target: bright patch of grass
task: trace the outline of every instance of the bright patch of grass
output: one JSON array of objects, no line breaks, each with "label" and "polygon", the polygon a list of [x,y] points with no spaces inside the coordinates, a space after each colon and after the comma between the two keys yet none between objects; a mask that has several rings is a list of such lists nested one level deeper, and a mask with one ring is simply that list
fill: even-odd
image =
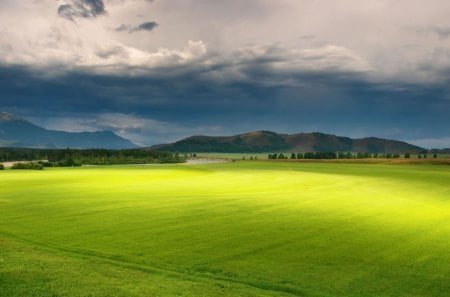
[{"label": "bright patch of grass", "polygon": [[261,162],[255,161],[202,165],[170,165],[62,168],[39,171],[0,171],[0,296],[150,296],[264,296],[296,295],[301,296],[446,296],[450,289],[450,172],[449,166],[426,166]]}]

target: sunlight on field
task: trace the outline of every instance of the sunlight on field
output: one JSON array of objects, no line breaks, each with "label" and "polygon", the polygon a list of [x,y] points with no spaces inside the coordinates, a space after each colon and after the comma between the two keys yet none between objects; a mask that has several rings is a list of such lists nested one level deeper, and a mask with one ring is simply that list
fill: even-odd
[{"label": "sunlight on field", "polygon": [[[88,274],[100,284],[89,289],[93,296],[107,296],[104,287],[115,286],[126,296],[145,296],[150,293],[157,296],[187,295],[198,296],[222,295],[239,296],[445,296],[450,289],[448,278],[450,274],[450,171],[448,166],[428,166],[247,162],[236,162],[227,164],[130,166],[47,169],[41,172],[25,171],[0,171],[0,245],[5,249],[0,256],[0,276],[8,276],[8,281],[0,284],[0,295],[27,295],[45,288],[57,294],[64,292],[78,293],[71,280],[75,277],[89,287]],[[133,284],[130,280],[135,275],[140,288],[132,290]],[[26,262],[30,269],[22,270]],[[122,281],[116,282],[119,274]]]}]

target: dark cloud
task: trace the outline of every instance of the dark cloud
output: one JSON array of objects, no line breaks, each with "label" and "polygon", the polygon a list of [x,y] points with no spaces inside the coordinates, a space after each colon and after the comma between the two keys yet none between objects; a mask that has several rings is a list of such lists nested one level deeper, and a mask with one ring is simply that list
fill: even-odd
[{"label": "dark cloud", "polygon": [[90,6],[91,11],[95,16],[98,15],[104,14],[106,13],[103,1],[101,0],[82,0],[89,8]]},{"label": "dark cloud", "polygon": [[104,15],[108,12],[106,12],[104,4],[102,0],[76,0],[69,3],[63,4],[58,7],[58,14],[62,17],[72,21],[74,21],[74,18],[94,18],[100,15]]},{"label": "dark cloud", "polygon": [[158,25],[159,24],[153,21],[149,21],[149,22],[142,23],[137,26],[138,27],[133,28],[132,32],[133,31],[151,31],[157,27]]},{"label": "dark cloud", "polygon": [[115,31],[121,32],[123,31],[127,31],[130,33],[132,33],[140,31],[151,31],[155,29],[159,24],[156,22],[152,21],[148,21],[140,24],[136,26],[132,26],[123,24],[116,28]]},{"label": "dark cloud", "polygon": [[119,32],[126,31],[130,30],[130,26],[129,25],[121,24],[120,26],[114,29],[114,30]]},{"label": "dark cloud", "polygon": [[[254,61],[242,66],[242,71],[253,79],[239,79],[224,81],[212,78],[212,73],[231,67],[225,63],[208,68],[188,68],[183,71],[171,68],[156,69],[150,74],[138,76],[100,75],[82,72],[72,72],[54,79],[45,78],[23,67],[0,67],[0,87],[1,93],[0,110],[18,112],[22,115],[46,117],[101,114],[106,113],[131,114],[141,118],[149,118],[157,121],[175,123],[184,127],[224,127],[220,132],[229,134],[251,130],[265,129],[291,133],[301,131],[319,131],[351,136],[375,136],[402,139],[437,138],[447,136],[446,127],[450,126],[450,105],[448,84],[421,86],[392,82],[388,84],[373,83],[354,73],[318,72],[275,73],[268,70],[263,61]],[[266,81],[283,81],[287,79],[293,83],[289,85],[260,83]],[[149,138],[144,144],[152,144],[154,140]]]},{"label": "dark cloud", "polygon": [[434,27],[433,26],[432,31],[437,34],[440,38],[445,39],[450,37],[450,27]]},{"label": "dark cloud", "polygon": [[314,35],[303,35],[299,38],[304,39],[314,39],[318,36]]}]

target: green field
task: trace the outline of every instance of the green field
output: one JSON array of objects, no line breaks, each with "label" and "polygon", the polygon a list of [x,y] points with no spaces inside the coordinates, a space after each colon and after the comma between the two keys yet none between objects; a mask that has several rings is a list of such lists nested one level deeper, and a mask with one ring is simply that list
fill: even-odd
[{"label": "green field", "polygon": [[450,166],[422,165],[343,164],[249,161],[223,164],[94,167],[46,169],[42,171],[0,170],[0,296],[315,296],[319,297],[344,296],[450,296]]}]

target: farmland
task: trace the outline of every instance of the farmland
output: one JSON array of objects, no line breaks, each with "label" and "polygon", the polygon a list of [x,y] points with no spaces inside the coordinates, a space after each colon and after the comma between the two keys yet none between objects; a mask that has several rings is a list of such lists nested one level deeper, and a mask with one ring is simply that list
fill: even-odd
[{"label": "farmland", "polygon": [[450,290],[450,171],[449,165],[352,164],[252,161],[240,161],[231,163],[195,165],[175,164],[168,165],[96,166],[73,168],[51,168],[40,171],[0,171],[0,296],[330,296],[446,296]]}]

